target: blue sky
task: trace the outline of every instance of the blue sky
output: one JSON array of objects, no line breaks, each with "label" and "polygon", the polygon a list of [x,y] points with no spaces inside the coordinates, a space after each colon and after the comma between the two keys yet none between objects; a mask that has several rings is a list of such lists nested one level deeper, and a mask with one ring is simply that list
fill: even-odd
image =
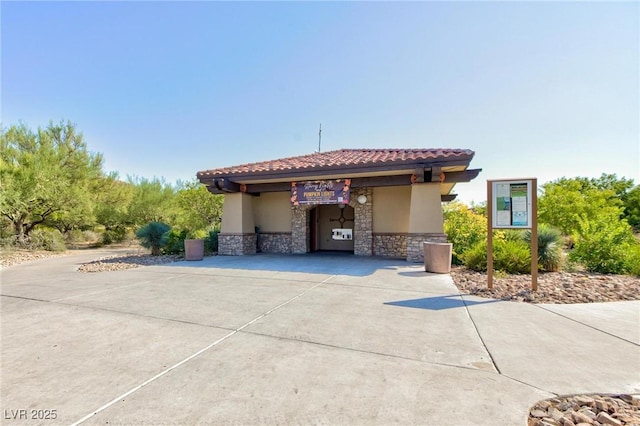
[{"label": "blue sky", "polygon": [[564,176],[598,176],[605,171],[640,181],[640,47],[639,2],[74,2],[0,2],[1,7],[1,120],[5,127],[22,121],[33,128],[62,120],[76,122],[91,150],[104,153],[107,169],[125,176],[163,177],[170,182],[193,179],[199,170],[312,153],[318,146],[318,126],[322,122],[322,149],[359,148],[468,148],[477,152],[471,167],[484,169],[475,181],[455,187],[462,201],[484,201],[487,179],[534,176],[542,183]]}]

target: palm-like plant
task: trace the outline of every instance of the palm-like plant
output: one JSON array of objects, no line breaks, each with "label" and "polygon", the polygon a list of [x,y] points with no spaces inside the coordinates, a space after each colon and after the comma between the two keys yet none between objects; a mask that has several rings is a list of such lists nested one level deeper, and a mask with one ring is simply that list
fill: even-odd
[{"label": "palm-like plant", "polygon": [[[554,272],[559,270],[563,262],[561,232],[557,229],[545,224],[541,224],[538,228],[538,261],[544,271],[550,272]],[[531,231],[526,231],[524,238],[529,244],[531,241]]]},{"label": "palm-like plant", "polygon": [[139,229],[136,233],[136,237],[139,239],[140,243],[143,247],[151,249],[151,254],[154,256],[160,255],[161,248],[167,243],[170,226],[164,223],[158,222],[150,222]]}]

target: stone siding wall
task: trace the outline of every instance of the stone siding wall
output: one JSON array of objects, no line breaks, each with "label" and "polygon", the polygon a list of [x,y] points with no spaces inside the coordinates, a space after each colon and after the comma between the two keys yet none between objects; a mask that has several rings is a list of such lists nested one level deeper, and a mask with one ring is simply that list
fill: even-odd
[{"label": "stone siding wall", "polygon": [[266,232],[268,233],[259,233],[258,238],[259,250],[264,253],[292,253],[292,234],[290,233]]},{"label": "stone siding wall", "polygon": [[448,242],[446,234],[440,233],[412,233],[407,235],[407,261],[414,262],[424,262],[424,253],[423,242],[431,242],[444,243]]},{"label": "stone siding wall", "polygon": [[248,233],[244,234],[236,233],[220,233],[218,237],[219,241],[218,255],[229,255],[234,256],[241,255],[254,254],[256,253],[257,237],[255,233]]},{"label": "stone siding wall", "polygon": [[403,258],[407,258],[407,234],[403,233],[373,233],[373,255],[379,256]]},{"label": "stone siding wall", "polygon": [[292,206],[292,212],[291,253],[300,254],[309,252],[309,242],[308,237],[310,230],[310,217],[308,209],[304,206]]},{"label": "stone siding wall", "polygon": [[[354,209],[354,214],[355,218],[354,225],[354,255],[369,256],[373,255],[373,234],[372,230],[373,224],[373,192],[371,188],[359,188],[353,190],[350,197],[350,204]],[[365,195],[367,200],[364,204],[360,204],[356,199],[361,195]]]}]

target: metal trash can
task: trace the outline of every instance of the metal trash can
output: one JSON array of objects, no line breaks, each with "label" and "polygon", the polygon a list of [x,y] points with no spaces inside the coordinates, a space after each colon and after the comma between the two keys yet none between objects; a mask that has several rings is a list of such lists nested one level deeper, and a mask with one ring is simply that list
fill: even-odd
[{"label": "metal trash can", "polygon": [[425,272],[442,273],[450,273],[451,268],[452,248],[452,243],[447,243],[423,242]]}]

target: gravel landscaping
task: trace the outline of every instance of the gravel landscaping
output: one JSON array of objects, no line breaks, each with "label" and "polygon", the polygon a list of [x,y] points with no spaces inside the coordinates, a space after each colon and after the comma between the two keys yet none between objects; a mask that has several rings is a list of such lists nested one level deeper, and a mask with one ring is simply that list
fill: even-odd
[{"label": "gravel landscaping", "polygon": [[168,255],[152,256],[148,254],[137,254],[133,255],[120,255],[104,257],[81,265],[78,269],[79,272],[99,272],[123,270],[144,266],[158,265],[177,261],[184,260],[184,255]]},{"label": "gravel landscaping", "polygon": [[530,411],[528,421],[528,426],[567,426],[634,425],[640,425],[640,397],[628,395],[576,395],[549,399],[538,402]]},{"label": "gravel landscaping", "polygon": [[65,252],[37,251],[17,250],[7,251],[3,249],[0,255],[0,264],[3,268],[22,263],[56,256],[63,256],[69,254],[69,251]]},{"label": "gravel landscaping", "polygon": [[487,277],[486,273],[475,272],[462,267],[454,267],[451,272],[451,277],[460,292],[482,297],[519,302],[565,304],[640,300],[640,278],[626,275],[606,275],[582,272],[571,273],[565,272],[542,273],[538,275],[538,289],[535,293],[531,291],[531,275],[509,275],[502,277],[494,277],[492,290],[487,288]]}]

